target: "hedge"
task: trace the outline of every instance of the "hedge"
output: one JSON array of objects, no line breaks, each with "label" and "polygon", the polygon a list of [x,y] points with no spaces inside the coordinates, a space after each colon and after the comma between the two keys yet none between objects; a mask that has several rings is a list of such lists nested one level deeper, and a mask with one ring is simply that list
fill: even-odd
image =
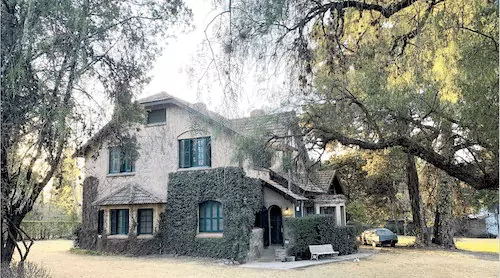
[{"label": "hedge", "polygon": [[[233,259],[244,262],[248,253],[250,237],[256,214],[262,206],[263,200],[262,187],[260,181],[247,177],[241,168],[232,167],[201,170],[185,171],[170,173],[169,178],[166,212],[161,217],[159,236],[163,239],[163,252],[183,255],[200,256]],[[224,218],[223,238],[197,238],[198,228],[198,216],[199,204],[209,200],[214,200],[222,203]]]},{"label": "hedge", "polygon": [[300,218],[286,218],[284,223],[287,236],[290,241],[288,247],[288,255],[298,257],[296,258],[308,259],[310,258],[309,245],[328,244],[332,244],[334,250],[339,252],[339,255],[343,255],[355,253],[357,251],[356,240],[356,231],[354,227],[350,226],[344,226],[340,227],[335,225],[335,217],[328,215],[311,215]]},{"label": "hedge", "polygon": [[73,236],[73,232],[79,224],[79,222],[69,221],[34,221],[26,220],[21,223],[21,227],[31,238],[35,240],[39,240],[59,238],[69,238]]}]

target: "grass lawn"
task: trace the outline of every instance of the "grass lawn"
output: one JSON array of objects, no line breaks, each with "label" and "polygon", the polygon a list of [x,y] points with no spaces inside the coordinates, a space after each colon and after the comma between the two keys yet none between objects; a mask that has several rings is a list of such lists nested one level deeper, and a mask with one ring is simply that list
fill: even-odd
[{"label": "grass lawn", "polygon": [[[455,238],[456,247],[461,250],[477,252],[482,252],[499,253],[500,249],[500,243],[499,239],[477,238]],[[396,245],[403,246],[407,246],[413,244],[416,238],[412,236],[398,236],[398,244]]]},{"label": "grass lawn", "polygon": [[272,270],[248,269],[235,266],[222,265],[215,260],[180,256],[175,258],[170,256],[158,257],[133,257],[89,254],[81,252],[70,251],[73,242],[66,240],[36,241],[29,255],[28,260],[41,265],[48,269],[54,278],[71,277],[97,277],[110,278],[117,277],[121,278],[132,277],[226,277],[230,278],[239,277],[268,277],[277,278],[312,277],[317,278],[330,277],[448,277],[452,278],[463,277],[469,278],[478,277],[484,278],[493,277],[498,277],[499,267],[498,257],[493,255],[481,256],[476,256],[469,253],[399,248],[382,248],[379,253],[367,258],[363,258],[358,262],[348,261],[286,271]]}]

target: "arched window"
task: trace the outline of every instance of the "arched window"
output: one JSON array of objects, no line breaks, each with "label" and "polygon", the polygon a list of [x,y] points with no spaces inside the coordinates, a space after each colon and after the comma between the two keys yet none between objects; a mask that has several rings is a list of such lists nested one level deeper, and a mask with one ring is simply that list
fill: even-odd
[{"label": "arched window", "polygon": [[199,232],[223,232],[223,212],[222,203],[215,201],[207,201],[200,204],[199,211]]}]

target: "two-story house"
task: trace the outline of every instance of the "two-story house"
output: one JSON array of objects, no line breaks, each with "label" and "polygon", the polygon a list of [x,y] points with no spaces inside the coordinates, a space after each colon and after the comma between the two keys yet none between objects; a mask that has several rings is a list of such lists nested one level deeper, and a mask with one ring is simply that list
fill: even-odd
[{"label": "two-story house", "polygon": [[[293,112],[266,115],[261,110],[253,111],[250,117],[237,119],[227,119],[206,109],[203,104],[191,104],[164,93],[138,100],[147,110],[147,122],[135,129],[140,154],[133,160],[120,147],[109,143],[106,127],[84,145],[77,154],[85,158],[85,172],[84,197],[88,201],[84,205],[83,227],[112,239],[127,239],[130,235],[146,239],[151,238],[160,227],[160,214],[165,211],[169,194],[169,173],[185,171],[202,171],[223,167],[241,167],[247,176],[259,180],[262,187],[264,222],[258,224],[263,230],[263,245],[283,244],[283,217],[301,217],[311,214],[334,214],[338,225],[345,225],[345,199],[340,179],[335,175],[335,171],[308,171],[305,166],[308,160],[297,119]],[[224,203],[216,200],[206,200],[197,205],[198,222],[196,234],[218,237],[224,237]],[[241,138],[250,138],[257,134],[264,140],[266,156],[259,153],[241,157]],[[256,162],[251,159],[256,155],[267,160]],[[97,211],[97,215],[85,214],[89,210]]]}]

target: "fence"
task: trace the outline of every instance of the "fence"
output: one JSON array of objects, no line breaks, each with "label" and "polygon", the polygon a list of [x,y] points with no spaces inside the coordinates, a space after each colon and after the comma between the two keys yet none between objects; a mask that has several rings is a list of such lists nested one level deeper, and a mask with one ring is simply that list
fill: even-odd
[{"label": "fence", "polygon": [[47,239],[64,238],[68,238],[72,237],[75,229],[79,224],[79,222],[73,221],[41,221],[29,220],[22,222],[21,227],[32,239],[37,240]]}]

